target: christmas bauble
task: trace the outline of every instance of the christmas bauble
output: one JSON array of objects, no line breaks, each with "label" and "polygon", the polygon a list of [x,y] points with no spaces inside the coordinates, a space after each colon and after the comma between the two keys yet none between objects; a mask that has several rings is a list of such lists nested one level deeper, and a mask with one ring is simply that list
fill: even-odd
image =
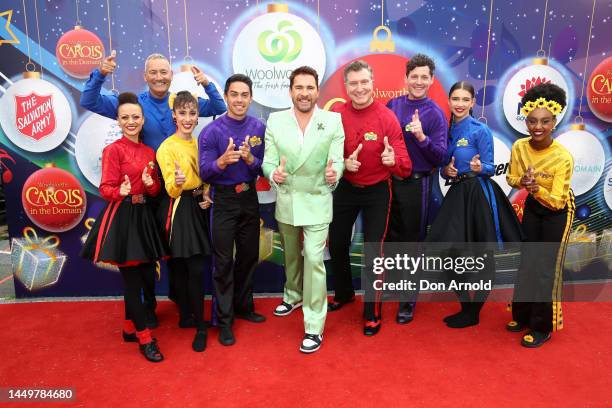
[{"label": "christmas bauble", "polygon": [[75,26],[75,28],[63,34],[58,41],[56,47],[56,55],[60,67],[68,74],[74,77],[83,79],[89,77],[91,71],[99,66],[105,54],[104,45],[97,35],[79,26]]},{"label": "christmas bauble", "polygon": [[66,96],[51,82],[41,79],[39,73],[27,72],[22,79],[12,84],[0,100],[0,123],[6,135],[16,146],[27,151],[36,153],[49,151],[60,145],[65,139],[69,133],[72,119],[72,113]]},{"label": "christmas bauble", "polygon": [[606,159],[604,149],[598,137],[594,135],[591,131],[586,130],[585,126],[581,124],[574,124],[566,131],[555,138],[560,143],[569,151],[573,158],[574,162],[573,174],[571,180],[571,187],[576,196],[582,195],[592,189],[596,184],[603,173]]},{"label": "christmas bauble", "polygon": [[86,194],[76,177],[66,171],[51,164],[31,174],[24,184],[22,192],[22,205],[27,216],[34,224],[43,229],[52,232],[61,232],[69,230],[76,226],[84,216],[86,208]]},{"label": "christmas bauble", "polygon": [[587,100],[591,111],[600,119],[607,122],[612,122],[612,57],[609,57],[604,60],[594,69],[589,78],[587,89]]},{"label": "christmas bauble", "polygon": [[256,102],[264,106],[276,109],[287,108],[291,106],[291,99],[289,95],[289,76],[293,69],[307,64],[316,70],[321,80],[325,74],[326,60],[325,47],[316,29],[303,19],[289,12],[287,5],[279,4],[269,4],[268,13],[259,16],[250,21],[239,33],[234,42],[232,60],[234,72],[245,74],[253,80],[253,97]]},{"label": "christmas bauble", "polygon": [[92,114],[83,121],[76,135],[75,150],[75,157],[80,170],[90,183],[98,187],[101,179],[102,153],[103,149],[111,143],[121,138],[122,132],[116,120],[110,119],[97,114]]}]

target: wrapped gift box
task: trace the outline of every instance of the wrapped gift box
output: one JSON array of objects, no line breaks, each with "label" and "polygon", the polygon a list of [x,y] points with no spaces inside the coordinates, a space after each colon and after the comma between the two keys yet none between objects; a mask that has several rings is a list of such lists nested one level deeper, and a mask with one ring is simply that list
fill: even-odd
[{"label": "wrapped gift box", "polygon": [[597,250],[596,245],[597,237],[597,233],[587,232],[586,225],[580,225],[577,229],[570,234],[567,247],[564,267],[574,272],[579,272],[595,258]]},{"label": "wrapped gift box", "polygon": [[11,248],[11,261],[14,276],[30,291],[40,289],[54,284],[58,281],[67,256],[56,248],[59,244],[59,237],[54,235],[40,240],[33,228],[27,227],[24,231],[24,238],[13,238]]}]

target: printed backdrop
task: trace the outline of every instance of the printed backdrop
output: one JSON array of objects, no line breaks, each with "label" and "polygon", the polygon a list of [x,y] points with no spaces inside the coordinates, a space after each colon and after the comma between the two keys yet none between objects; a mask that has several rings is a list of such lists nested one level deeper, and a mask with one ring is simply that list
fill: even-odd
[{"label": "printed backdrop", "polygon": [[[572,251],[569,257],[575,267],[609,254],[612,243],[612,179],[610,145],[612,114],[612,59],[606,34],[610,32],[612,3],[600,0],[595,11],[586,74],[583,78],[591,18],[592,1],[550,2],[545,14],[545,0],[494,2],[489,43],[489,1],[308,1],[271,4],[255,1],[211,1],[179,0],[161,1],[76,0],[28,1],[4,0],[0,8],[0,144],[0,163],[6,198],[17,297],[47,296],[111,295],[120,293],[121,283],[116,269],[108,265],[94,265],[77,257],[79,249],[103,205],[97,190],[100,177],[102,148],[121,136],[116,122],[87,112],[77,105],[87,75],[111,49],[117,50],[118,67],[114,80],[108,79],[102,92],[144,90],[143,65],[147,55],[156,52],[170,55],[175,73],[171,91],[185,89],[200,92],[184,64],[197,64],[218,87],[234,72],[246,73],[254,80],[254,102],[249,113],[265,121],[270,112],[289,107],[288,77],[292,69],[305,63],[316,68],[321,78],[321,109],[346,100],[341,75],[343,64],[360,57],[374,66],[374,96],[382,101],[405,94],[403,83],[405,64],[415,53],[428,53],[438,64],[430,96],[448,113],[446,90],[457,80],[469,80],[477,89],[476,117],[484,116],[495,137],[496,179],[521,215],[524,192],[512,190],[505,182],[511,144],[526,133],[519,100],[526,90],[537,83],[551,81],[567,89],[570,104],[560,117],[556,137],[569,148],[575,159],[573,186],[577,198],[577,213],[572,241],[597,243],[595,252]],[[264,178],[257,182],[261,206],[260,263],[256,276],[255,291],[280,292],[283,283],[282,250],[273,216],[275,195]],[[362,241],[360,222],[356,223],[351,253],[355,276],[359,276]],[[448,187],[440,177],[432,194],[433,206],[438,207]],[[161,278],[160,293],[166,292],[166,282]]]}]

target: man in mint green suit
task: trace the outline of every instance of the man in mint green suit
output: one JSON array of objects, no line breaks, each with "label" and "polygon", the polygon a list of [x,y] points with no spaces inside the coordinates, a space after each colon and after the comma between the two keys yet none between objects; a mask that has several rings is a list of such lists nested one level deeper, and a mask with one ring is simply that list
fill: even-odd
[{"label": "man in mint green suit", "polygon": [[[340,114],[317,109],[316,104],[319,94],[317,71],[309,67],[301,67],[294,70],[290,77],[290,93],[294,108],[271,114],[266,124],[264,161],[262,167],[264,174],[277,190],[277,196],[275,216],[278,224],[284,250],[286,279],[282,303],[274,311],[275,316],[286,316],[299,307],[303,306],[305,333],[299,350],[305,353],[311,353],[320,349],[327,310],[326,272],[324,262],[324,250],[332,217],[332,192],[342,175],[344,164],[344,133]],[[303,233],[303,254],[301,242]]]}]

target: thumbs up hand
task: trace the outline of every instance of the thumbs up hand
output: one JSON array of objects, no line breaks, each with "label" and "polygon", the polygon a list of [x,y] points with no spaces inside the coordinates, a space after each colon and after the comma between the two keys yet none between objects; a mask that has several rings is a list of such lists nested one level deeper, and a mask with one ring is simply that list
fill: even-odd
[{"label": "thumbs up hand", "polygon": [[333,160],[329,158],[325,171],[325,177],[327,184],[335,184],[337,181],[337,172],[333,167]]},{"label": "thumbs up hand", "polygon": [[191,72],[192,72],[194,76],[194,80],[196,81],[198,85],[208,86],[209,82],[208,78],[207,77],[199,68],[194,65],[192,66],[191,67]]},{"label": "thumbs up hand", "polygon": [[148,171],[150,167],[146,166],[143,170],[143,172],[141,178],[143,182],[146,187],[151,187],[153,184],[154,183],[152,178]]},{"label": "thumbs up hand", "polygon": [[393,147],[389,144],[387,135],[386,137],[385,135],[384,139],[384,149],[381,155],[382,164],[388,167],[392,167],[395,166],[395,156]]},{"label": "thumbs up hand", "polygon": [[131,186],[129,178],[127,175],[124,175],[124,180],[120,186],[120,192],[119,190],[120,195],[125,197],[125,196],[129,195],[129,194],[131,190]]},{"label": "thumbs up hand", "polygon": [[482,172],[482,163],[480,159],[480,155],[478,154],[477,154],[472,157],[472,158],[470,162],[470,168],[473,172],[480,173]]},{"label": "thumbs up hand", "polygon": [[175,166],[175,170],[174,177],[175,179],[174,183],[176,187],[181,187],[186,181],[186,177],[182,171],[182,170],[178,161],[174,161]]},{"label": "thumbs up hand", "polygon": [[217,164],[220,169],[225,169],[228,165],[236,163],[240,160],[241,156],[241,152],[236,150],[235,149],[235,145],[233,140],[230,136],[227,147],[225,151],[217,160]]},{"label": "thumbs up hand", "polygon": [[451,159],[450,163],[444,168],[444,172],[448,177],[453,178],[457,177],[458,173],[458,169],[454,166],[455,162],[455,158],[454,155]]},{"label": "thumbs up hand", "polygon": [[418,141],[423,141],[425,138],[425,136],[422,129],[422,124],[419,118],[419,116],[418,109],[417,108],[412,116],[412,120],[409,125],[411,133],[413,133],[413,134],[417,140]]},{"label": "thumbs up hand", "polygon": [[356,172],[358,171],[361,164],[361,163],[362,162],[358,161],[358,156],[363,147],[364,146],[360,143],[356,149],[353,152],[346,160],[345,158],[345,167],[347,171],[352,172]]},{"label": "thumbs up hand", "polygon": [[116,51],[112,50],[111,54],[102,60],[100,67],[100,73],[105,76],[109,74],[109,73],[113,73],[117,65],[115,61],[116,55]]},{"label": "thumbs up hand", "polygon": [[274,171],[272,175],[272,178],[275,183],[280,184],[284,183],[287,177],[287,174],[285,170],[286,164],[286,159],[287,158],[283,157],[280,160],[280,164]]}]

